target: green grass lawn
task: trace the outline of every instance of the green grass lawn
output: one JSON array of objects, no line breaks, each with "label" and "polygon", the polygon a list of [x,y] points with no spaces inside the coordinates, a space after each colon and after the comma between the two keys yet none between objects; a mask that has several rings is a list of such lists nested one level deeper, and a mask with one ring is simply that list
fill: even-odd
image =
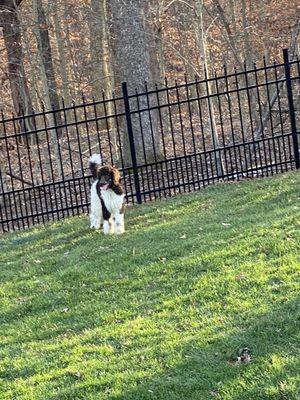
[{"label": "green grass lawn", "polygon": [[[300,174],[295,172],[276,177],[234,184],[220,184],[198,192],[127,209],[127,232],[122,236],[107,236],[90,230],[87,215],[0,237],[0,399],[34,400],[39,399],[179,400],[217,399],[240,400],[279,399],[300,399],[300,277],[299,254]],[[236,363],[239,349],[248,347],[252,358],[248,363]]]}]

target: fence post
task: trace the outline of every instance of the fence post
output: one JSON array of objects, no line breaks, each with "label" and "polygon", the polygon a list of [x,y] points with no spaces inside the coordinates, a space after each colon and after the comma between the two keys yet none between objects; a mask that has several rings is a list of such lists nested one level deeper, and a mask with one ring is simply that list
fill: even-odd
[{"label": "fence post", "polygon": [[127,83],[126,82],[122,82],[122,89],[125,109],[127,128],[129,140],[130,148],[132,163],[134,178],[135,187],[136,191],[136,195],[137,203],[140,204],[142,203],[142,199],[141,195],[140,184],[138,173],[136,154],[132,125],[131,116],[130,105],[128,95]]},{"label": "fence post", "polygon": [[289,111],[290,120],[292,135],[292,137],[294,152],[296,168],[299,169],[300,167],[299,151],[299,147],[297,133],[296,121],[294,104],[293,97],[291,77],[290,70],[290,64],[289,60],[288,49],[283,49],[284,65],[287,91]]}]

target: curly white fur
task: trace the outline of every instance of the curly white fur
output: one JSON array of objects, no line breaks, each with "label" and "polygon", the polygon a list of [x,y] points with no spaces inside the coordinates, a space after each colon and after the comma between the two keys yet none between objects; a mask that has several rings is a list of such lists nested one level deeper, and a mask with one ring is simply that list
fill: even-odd
[{"label": "curly white fur", "polygon": [[100,227],[103,223],[102,209],[101,202],[96,189],[97,181],[94,181],[91,187],[91,203],[90,220],[91,224],[90,227],[92,228],[99,229]]},{"label": "curly white fur", "polygon": [[99,154],[94,154],[89,158],[89,162],[91,163],[100,164],[101,166],[102,160],[101,155]]}]

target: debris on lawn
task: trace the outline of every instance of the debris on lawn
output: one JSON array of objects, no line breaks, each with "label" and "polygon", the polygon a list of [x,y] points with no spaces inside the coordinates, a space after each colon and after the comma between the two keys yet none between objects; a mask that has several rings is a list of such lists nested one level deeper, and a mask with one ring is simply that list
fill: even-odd
[{"label": "debris on lawn", "polygon": [[241,348],[238,353],[238,358],[237,356],[236,364],[247,363],[251,361],[252,357],[248,348]]},{"label": "debris on lawn", "polygon": [[239,274],[235,276],[235,280],[238,281],[244,280],[246,277],[244,274]]},{"label": "debris on lawn", "polygon": [[232,366],[234,365],[238,365],[246,363],[248,363],[252,360],[252,356],[249,349],[247,347],[243,348],[240,348],[238,351],[238,355],[231,358],[227,361],[227,364]]},{"label": "debris on lawn", "polygon": [[80,371],[68,370],[66,372],[67,375],[72,376],[77,378],[81,378],[82,376],[81,372]]}]

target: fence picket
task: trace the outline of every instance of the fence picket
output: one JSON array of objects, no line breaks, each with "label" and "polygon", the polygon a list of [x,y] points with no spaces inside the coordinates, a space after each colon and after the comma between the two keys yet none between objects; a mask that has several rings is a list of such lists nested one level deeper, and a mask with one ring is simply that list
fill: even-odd
[{"label": "fence picket", "polygon": [[292,138],[293,146],[295,161],[296,168],[299,169],[300,167],[299,146],[297,130],[296,123],[295,111],[293,97],[292,85],[290,69],[290,65],[288,52],[287,48],[283,50],[284,64],[286,81],[287,93],[289,109],[290,122],[291,126]]}]

